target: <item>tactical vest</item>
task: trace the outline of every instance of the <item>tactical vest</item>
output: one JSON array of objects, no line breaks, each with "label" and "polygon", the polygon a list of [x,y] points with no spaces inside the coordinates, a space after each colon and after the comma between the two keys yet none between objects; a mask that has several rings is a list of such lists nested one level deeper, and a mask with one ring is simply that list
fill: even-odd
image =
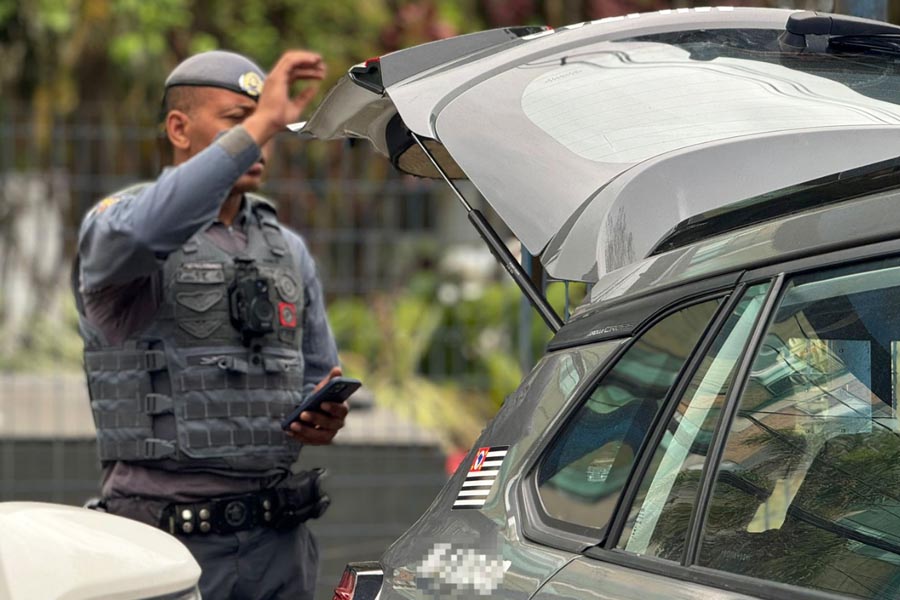
[{"label": "tactical vest", "polygon": [[265,201],[248,197],[252,207],[246,228],[248,243],[244,252],[236,256],[217,247],[202,230],[166,259],[161,276],[161,303],[152,324],[116,347],[86,336],[84,357],[101,461],[151,461],[155,467],[177,470],[215,470],[268,473],[288,467],[298,457],[300,446],[280,428],[280,421],[303,397],[302,313],[304,305],[302,278],[271,207]]}]

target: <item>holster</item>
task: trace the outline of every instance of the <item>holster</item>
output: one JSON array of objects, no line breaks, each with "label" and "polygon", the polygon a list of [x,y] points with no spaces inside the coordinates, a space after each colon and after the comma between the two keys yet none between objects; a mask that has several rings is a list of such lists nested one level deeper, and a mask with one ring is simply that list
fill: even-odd
[{"label": "holster", "polygon": [[317,468],[291,476],[282,486],[275,489],[280,504],[282,508],[272,526],[277,529],[290,529],[310,519],[316,519],[322,516],[327,510],[331,502],[330,498],[323,488],[322,483],[327,473],[325,469]]}]

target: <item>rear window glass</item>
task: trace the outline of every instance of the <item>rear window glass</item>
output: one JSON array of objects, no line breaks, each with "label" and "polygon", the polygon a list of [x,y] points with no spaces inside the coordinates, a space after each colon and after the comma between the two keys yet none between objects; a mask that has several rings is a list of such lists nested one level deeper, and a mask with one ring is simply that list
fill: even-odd
[{"label": "rear window glass", "polygon": [[786,291],[757,354],[730,433],[718,473],[703,536],[699,564],[749,576],[865,598],[897,598],[900,593],[900,427],[898,423],[898,380],[900,360],[900,265],[895,261],[877,266],[854,267],[795,279]]},{"label": "rear window glass", "polygon": [[750,287],[730,316],[688,385],[669,422],[640,487],[617,547],[633,553],[674,560],[681,560],[695,503],[702,470],[726,396],[769,289],[769,283]]},{"label": "rear window glass", "polygon": [[839,126],[850,127],[900,125],[900,82],[894,57],[871,55],[844,48],[828,53],[799,53],[786,48],[778,40],[783,31],[758,29],[754,30],[713,30],[672,33],[590,45],[532,66],[549,67],[554,61],[557,67],[545,70],[528,84],[522,95],[522,110],[533,123],[577,155],[590,160],[608,163],[634,163],[674,150],[733,137],[818,127]]},{"label": "rear window glass", "polygon": [[717,309],[718,300],[710,300],[681,310],[665,318],[642,335],[625,353],[605,376],[587,400],[546,451],[538,470],[538,492],[544,512],[553,519],[596,530],[606,526],[644,439],[678,375]]}]

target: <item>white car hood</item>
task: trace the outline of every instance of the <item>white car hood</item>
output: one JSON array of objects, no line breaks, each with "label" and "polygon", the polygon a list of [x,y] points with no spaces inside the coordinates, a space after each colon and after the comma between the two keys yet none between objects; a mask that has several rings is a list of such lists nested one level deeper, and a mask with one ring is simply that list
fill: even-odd
[{"label": "white car hood", "polygon": [[150,598],[189,590],[196,585],[200,575],[200,568],[185,546],[165,532],[132,520],[86,509],[60,505],[25,502],[0,503],[0,600],[33,600],[39,598],[52,598],[61,600],[128,599]]}]

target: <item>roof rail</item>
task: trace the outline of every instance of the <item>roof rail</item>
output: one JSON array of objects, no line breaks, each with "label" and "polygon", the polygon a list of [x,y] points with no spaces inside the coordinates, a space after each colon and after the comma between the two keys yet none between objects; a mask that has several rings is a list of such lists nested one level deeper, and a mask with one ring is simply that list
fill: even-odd
[{"label": "roof rail", "polygon": [[648,256],[657,255],[719,235],[768,221],[842,202],[880,191],[900,187],[900,157],[833,174],[757,196],[688,218],[677,225],[658,241]]}]

